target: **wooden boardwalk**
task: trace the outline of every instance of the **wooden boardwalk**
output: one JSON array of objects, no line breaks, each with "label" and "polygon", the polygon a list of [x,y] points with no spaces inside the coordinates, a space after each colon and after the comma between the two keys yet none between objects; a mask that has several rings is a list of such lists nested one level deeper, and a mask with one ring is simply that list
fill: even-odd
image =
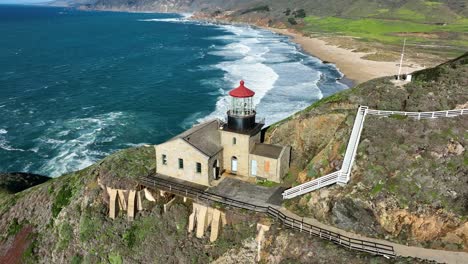
[{"label": "wooden boardwalk", "polygon": [[266,214],[281,223],[286,227],[305,234],[327,240],[350,250],[365,252],[386,257],[393,257],[397,256],[406,257],[411,257],[443,263],[449,263],[460,264],[465,263],[468,258],[468,253],[437,250],[424,248],[407,246],[383,240],[363,236],[321,223],[314,219],[310,218],[303,218],[278,205],[269,205],[267,201],[263,200],[253,203],[251,197],[245,202],[238,195],[234,198],[219,195],[208,190],[203,190],[199,188],[194,188],[188,185],[165,178],[160,178],[156,176],[148,176],[140,178],[140,183],[145,186],[164,190],[179,195],[192,198],[196,201],[209,203],[213,202]]},{"label": "wooden boardwalk", "polygon": [[372,115],[384,117],[395,116],[395,115],[408,117],[419,120],[424,119],[447,118],[468,115],[468,109],[458,109],[442,111],[424,112],[410,112],[394,111],[376,110],[370,109],[366,106],[360,106],[358,109],[353,127],[346,151],[341,169],[337,171],[288,189],[283,192],[283,199],[290,199],[316,190],[336,183],[345,184],[349,182],[351,174],[351,170],[355,159],[358,146],[366,115]]}]

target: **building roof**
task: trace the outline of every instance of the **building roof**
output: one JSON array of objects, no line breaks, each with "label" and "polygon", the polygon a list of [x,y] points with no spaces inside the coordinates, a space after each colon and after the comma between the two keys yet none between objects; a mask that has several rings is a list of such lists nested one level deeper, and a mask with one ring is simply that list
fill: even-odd
[{"label": "building roof", "polygon": [[255,92],[251,90],[244,86],[244,82],[242,79],[240,82],[240,86],[230,91],[229,94],[230,96],[240,98],[244,98],[251,97],[255,95]]},{"label": "building roof", "polygon": [[218,153],[222,148],[221,143],[220,134],[218,130],[222,123],[220,120],[216,119],[197,125],[193,126],[192,128],[172,138],[171,140],[180,139],[185,141],[206,155],[211,157]]},{"label": "building roof", "polygon": [[277,159],[279,158],[283,148],[282,146],[272,145],[270,144],[256,143],[254,147],[251,152],[251,154],[270,158]]}]

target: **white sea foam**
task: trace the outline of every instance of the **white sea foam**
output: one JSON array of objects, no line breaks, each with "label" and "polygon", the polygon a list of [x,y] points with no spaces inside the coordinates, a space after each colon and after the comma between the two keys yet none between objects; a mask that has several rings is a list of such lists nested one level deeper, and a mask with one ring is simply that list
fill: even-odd
[{"label": "white sea foam", "polygon": [[[214,39],[225,41],[227,45],[211,47],[210,54],[225,57],[224,61],[215,66],[225,72],[223,89],[216,104],[215,110],[207,116],[196,120],[200,122],[214,118],[224,119],[229,106],[229,97],[227,92],[233,88],[238,86],[238,82],[243,79],[248,87],[256,92],[254,99],[259,117],[265,117],[267,125],[278,121],[306,107],[315,101],[322,98],[323,94],[318,85],[323,73],[318,69],[308,64],[322,64],[319,59],[303,54],[296,45],[292,44],[286,38],[264,30],[260,30],[245,26],[226,25],[221,27],[226,31],[226,35],[214,37]],[[337,89],[345,89],[344,86]]]},{"label": "white sea foam", "polygon": [[0,129],[0,134],[5,134],[9,132],[5,129]]},{"label": "white sea foam", "polygon": [[56,154],[43,165],[39,170],[41,173],[55,177],[68,172],[82,169],[91,165],[104,156],[110,153],[94,150],[93,146],[97,144],[107,144],[111,142],[116,138],[112,133],[116,126],[122,125],[124,116],[123,112],[113,112],[91,117],[72,119],[56,125],[48,129],[45,136],[37,140],[40,149],[42,147],[48,150],[53,150]]}]

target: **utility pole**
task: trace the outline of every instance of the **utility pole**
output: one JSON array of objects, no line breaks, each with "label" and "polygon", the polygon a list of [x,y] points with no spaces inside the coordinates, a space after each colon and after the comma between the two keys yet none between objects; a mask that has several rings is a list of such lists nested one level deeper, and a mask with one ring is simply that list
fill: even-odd
[{"label": "utility pole", "polygon": [[405,37],[404,42],[401,55],[399,69],[397,77],[397,80],[400,80],[401,72],[403,62],[405,47],[406,43],[406,39]]}]

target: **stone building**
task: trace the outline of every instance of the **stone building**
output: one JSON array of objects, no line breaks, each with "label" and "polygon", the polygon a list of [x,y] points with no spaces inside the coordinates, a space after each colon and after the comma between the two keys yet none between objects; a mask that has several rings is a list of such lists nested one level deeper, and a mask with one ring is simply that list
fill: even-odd
[{"label": "stone building", "polygon": [[155,146],[156,151],[157,173],[166,176],[207,186],[211,186],[214,181],[218,180],[223,173],[228,174],[260,178],[276,182],[281,182],[281,178],[286,174],[289,168],[290,156],[290,147],[267,144],[261,143],[261,131],[264,124],[256,121],[256,112],[252,100],[255,93],[244,85],[242,80],[240,86],[230,91],[231,103],[227,116],[227,123],[217,119],[197,125],[188,130],[161,144]]}]

